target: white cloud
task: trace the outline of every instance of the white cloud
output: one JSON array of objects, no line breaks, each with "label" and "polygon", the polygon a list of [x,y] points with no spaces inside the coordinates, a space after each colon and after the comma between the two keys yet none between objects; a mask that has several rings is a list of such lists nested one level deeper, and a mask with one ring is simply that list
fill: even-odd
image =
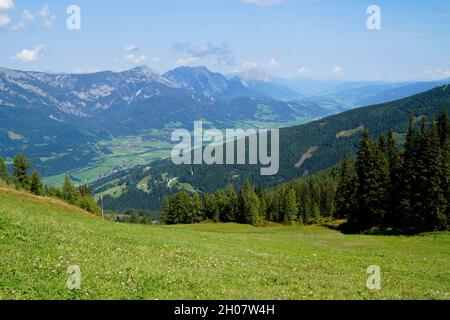
[{"label": "white cloud", "polygon": [[130,45],[123,48],[123,49],[125,53],[130,53],[134,52],[138,50],[138,47],[134,45]]},{"label": "white cloud", "polygon": [[14,2],[11,0],[0,0],[0,9],[3,10],[7,10],[14,9],[15,7]]},{"label": "white cloud", "polygon": [[13,56],[12,59],[17,60],[23,62],[29,62],[34,61],[42,54],[44,47],[43,45],[37,45],[35,48],[31,49],[24,49]]},{"label": "white cloud", "polygon": [[87,68],[82,67],[78,67],[73,70],[73,73],[78,74],[86,74],[95,73],[100,71],[100,69],[96,67],[85,67]]},{"label": "white cloud", "polygon": [[338,66],[337,66],[333,68],[332,72],[335,76],[339,76],[343,74],[343,70],[344,71],[342,67]]},{"label": "white cloud", "polygon": [[267,68],[271,69],[275,69],[279,67],[279,64],[277,60],[273,58],[272,58],[270,62],[267,64]]},{"label": "white cloud", "polygon": [[424,73],[428,75],[433,79],[438,80],[450,78],[450,63],[449,65],[443,68],[440,68],[436,70],[425,70]]},{"label": "white cloud", "polygon": [[130,45],[125,47],[124,46],[123,50],[125,54],[125,59],[136,64],[144,62],[148,58],[144,55],[140,55],[136,52],[140,50],[139,49],[136,45]]},{"label": "white cloud", "polygon": [[16,24],[17,25],[12,26],[11,30],[13,31],[17,31],[25,29],[27,26],[24,22],[20,22]]},{"label": "white cloud", "polygon": [[126,54],[125,59],[134,63],[141,63],[148,59],[146,57],[145,55],[144,55]]},{"label": "white cloud", "polygon": [[304,66],[303,66],[299,68],[298,71],[299,74],[304,75],[308,74],[312,72],[311,70]]},{"label": "white cloud", "polygon": [[177,60],[176,64],[182,66],[187,66],[191,65],[199,60],[199,58],[195,57],[191,57],[186,59],[181,59]]},{"label": "white cloud", "polygon": [[4,26],[5,26],[11,22],[11,20],[8,15],[4,14],[0,14],[0,28]]},{"label": "white cloud", "polygon": [[283,0],[240,0],[243,2],[249,4],[251,4],[264,7],[273,6],[280,4],[285,1]]},{"label": "white cloud", "polygon": [[241,65],[242,68],[248,69],[252,69],[259,68],[259,64],[256,62],[249,61],[247,62],[243,62]]},{"label": "white cloud", "polygon": [[32,15],[28,10],[24,10],[21,17],[22,17],[23,20],[28,21],[33,21],[34,19],[33,13]]},{"label": "white cloud", "polygon": [[241,68],[246,69],[277,69],[279,66],[279,62],[274,58],[273,58],[267,63],[260,63],[252,61],[243,62],[238,64]]},{"label": "white cloud", "polygon": [[182,43],[176,43],[173,47],[174,52],[186,54],[190,56],[199,60],[210,61],[214,60],[213,64],[224,66],[236,66],[236,61],[228,44],[223,42],[221,45],[215,45],[209,42],[208,42],[204,44]]},{"label": "white cloud", "polygon": [[48,5],[47,4],[37,12],[36,15],[37,16],[42,18],[44,26],[48,28],[51,28],[57,19],[55,15],[52,15]]},{"label": "white cloud", "polygon": [[13,31],[17,31],[25,29],[28,25],[27,22],[30,22],[34,20],[35,18],[35,17],[30,11],[26,10],[25,9],[22,13],[21,18],[22,20],[18,23],[11,27],[12,32]]}]

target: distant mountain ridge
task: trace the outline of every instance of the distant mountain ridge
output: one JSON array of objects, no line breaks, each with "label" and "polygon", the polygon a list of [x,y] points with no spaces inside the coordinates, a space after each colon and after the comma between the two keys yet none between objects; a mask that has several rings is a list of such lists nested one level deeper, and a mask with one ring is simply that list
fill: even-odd
[{"label": "distant mountain ridge", "polygon": [[[120,72],[107,71],[89,74],[52,74],[4,69],[0,69],[0,153],[5,157],[11,157],[18,152],[25,153],[45,176],[61,173],[85,165],[94,159],[101,150],[95,145],[98,140],[114,136],[131,136],[146,135],[151,130],[172,130],[177,127],[191,128],[194,121],[203,119],[211,126],[222,128],[251,123],[255,123],[279,126],[305,119],[319,118],[336,111],[329,108],[325,108],[314,102],[288,102],[280,101],[247,89],[238,80],[230,80],[220,74],[214,73],[204,68],[177,69],[167,75],[161,75],[148,67],[143,66]],[[166,139],[171,138],[168,133]]]},{"label": "distant mountain ridge", "polygon": [[442,85],[450,84],[450,78],[441,80],[429,81],[416,81],[396,82],[374,81],[352,81],[332,80],[328,81],[314,80],[303,78],[288,80],[281,80],[283,85],[303,94],[308,97],[309,101],[313,97],[319,96],[325,99],[331,100],[336,102],[340,105],[345,105],[349,108],[368,106],[402,99],[417,94],[422,93]]},{"label": "distant mountain ridge", "polygon": [[249,70],[241,73],[236,76],[235,79],[239,79],[243,86],[251,90],[268,96],[280,100],[285,101],[300,100],[305,98],[303,95],[285,85],[280,81],[264,72],[263,70],[257,69]]},{"label": "distant mountain ridge", "polygon": [[194,92],[197,94],[207,97],[216,97],[228,99],[246,96],[260,96],[262,95],[250,90],[244,86],[236,79],[229,79],[219,73],[213,73],[205,67],[179,67],[164,74],[164,77],[173,81],[182,87]]}]

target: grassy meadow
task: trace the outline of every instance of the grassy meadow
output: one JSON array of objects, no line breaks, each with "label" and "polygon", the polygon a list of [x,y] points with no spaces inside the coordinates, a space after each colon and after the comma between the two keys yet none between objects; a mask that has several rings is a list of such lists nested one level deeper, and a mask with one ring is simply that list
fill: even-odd
[{"label": "grassy meadow", "polygon": [[[43,199],[9,189],[0,186],[0,299],[390,299],[450,299],[450,233],[434,233],[411,237],[344,235],[324,227],[285,227],[277,226],[262,228],[233,224],[178,226],[159,226],[129,225],[107,222],[56,200]],[[366,288],[367,268],[371,265],[379,265],[382,271],[382,289],[373,291]],[[66,289],[67,268],[74,264],[81,268],[81,289],[73,291]]]}]

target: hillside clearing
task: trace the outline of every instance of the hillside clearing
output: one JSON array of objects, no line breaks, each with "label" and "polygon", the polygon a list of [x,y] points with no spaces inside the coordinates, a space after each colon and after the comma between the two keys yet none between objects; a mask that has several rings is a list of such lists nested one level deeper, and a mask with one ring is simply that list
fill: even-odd
[{"label": "hillside clearing", "polygon": [[[3,188],[0,193],[0,299],[450,299],[450,233],[436,233],[413,237],[348,236],[322,227],[281,227],[259,228],[233,224],[178,226],[159,226],[129,225],[104,222],[73,207]],[[366,289],[367,269],[371,265],[379,265],[382,271],[382,291],[373,291]],[[71,291],[66,288],[67,268],[72,265],[80,266],[82,274],[81,290]]]}]

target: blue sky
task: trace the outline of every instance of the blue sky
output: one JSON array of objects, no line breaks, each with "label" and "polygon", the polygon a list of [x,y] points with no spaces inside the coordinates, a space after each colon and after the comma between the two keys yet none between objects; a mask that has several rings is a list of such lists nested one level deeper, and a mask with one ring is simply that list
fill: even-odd
[{"label": "blue sky", "polygon": [[[181,65],[205,65],[215,71],[229,73],[242,71],[257,67],[275,75],[288,78],[305,77],[325,79],[338,78],[349,80],[385,80],[389,81],[450,78],[450,0],[369,0],[150,0],[111,1],[107,0],[33,0],[0,0],[0,66],[18,69],[57,72],[93,72],[101,70],[121,70],[144,64],[162,72]],[[81,30],[71,31],[66,28],[66,8],[73,3],[81,8]],[[377,4],[381,10],[382,30],[369,30],[366,25],[368,5]]]}]

